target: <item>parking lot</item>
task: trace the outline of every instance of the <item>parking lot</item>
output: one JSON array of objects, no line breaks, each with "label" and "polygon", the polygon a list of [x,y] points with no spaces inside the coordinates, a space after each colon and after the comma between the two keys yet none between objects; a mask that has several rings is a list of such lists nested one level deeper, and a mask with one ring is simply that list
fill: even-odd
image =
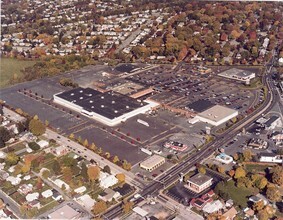
[{"label": "parking lot", "polygon": [[226,106],[237,110],[241,113],[246,111],[253,106],[254,106],[262,99],[263,95],[252,89],[245,89],[245,87],[242,83],[235,80],[228,80],[218,76],[214,72],[204,74],[198,73],[189,66],[184,66],[178,70],[172,70],[171,68],[162,66],[161,67],[150,70],[128,77],[128,80],[147,86],[153,86],[158,92],[151,98],[162,103],[178,109],[191,110],[190,105],[200,100],[206,100],[212,103]]}]

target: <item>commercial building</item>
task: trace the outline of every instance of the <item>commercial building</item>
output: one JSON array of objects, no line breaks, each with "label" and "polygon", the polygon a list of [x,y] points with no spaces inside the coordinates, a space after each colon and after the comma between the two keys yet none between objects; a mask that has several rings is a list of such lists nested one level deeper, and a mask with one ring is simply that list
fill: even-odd
[{"label": "commercial building", "polygon": [[283,161],[283,155],[281,155],[273,153],[263,152],[264,153],[260,153],[259,156],[259,161],[261,162],[276,163],[282,163]]},{"label": "commercial building", "polygon": [[146,160],[141,163],[140,162],[140,167],[150,172],[157,168],[163,164],[165,163],[165,158],[161,156],[155,154],[155,155],[152,156]]},{"label": "commercial building", "polygon": [[146,112],[159,105],[158,103],[151,101],[140,101],[140,102],[133,98],[110,91],[103,93],[93,89],[89,88],[83,88],[79,87],[74,89],[57,94],[53,95],[54,102],[67,107],[82,114],[86,116],[94,119],[100,122],[109,126],[114,126],[136,115]]},{"label": "commercial building", "polygon": [[220,162],[224,164],[228,164],[232,162],[233,160],[234,159],[230,156],[224,153],[219,153],[221,154],[217,155],[215,159]]},{"label": "commercial building", "polygon": [[55,211],[49,214],[48,217],[50,219],[78,219],[81,214],[72,208],[68,205],[65,205]]},{"label": "commercial building", "polygon": [[269,118],[264,124],[266,130],[272,130],[276,128],[277,127],[281,127],[282,125],[282,123],[280,117],[276,116],[273,116]]},{"label": "commercial building", "polygon": [[214,126],[217,126],[222,124],[237,116],[238,115],[238,111],[223,106],[217,105],[214,106],[196,115],[195,118],[202,122],[208,123]]},{"label": "commercial building", "polygon": [[264,140],[259,138],[253,138],[248,141],[248,145],[246,146],[256,149],[265,149],[269,146],[268,145],[267,141]]},{"label": "commercial building", "polygon": [[245,83],[249,84],[251,79],[255,78],[255,73],[245,70],[243,70],[235,68],[231,68],[231,69],[224,71],[217,75],[223,77],[236,80],[245,82]]},{"label": "commercial building", "polygon": [[212,180],[214,179],[206,175],[199,173],[188,179],[187,184],[186,183],[185,187],[195,192],[199,193],[203,191],[208,188],[208,187],[212,185]]}]

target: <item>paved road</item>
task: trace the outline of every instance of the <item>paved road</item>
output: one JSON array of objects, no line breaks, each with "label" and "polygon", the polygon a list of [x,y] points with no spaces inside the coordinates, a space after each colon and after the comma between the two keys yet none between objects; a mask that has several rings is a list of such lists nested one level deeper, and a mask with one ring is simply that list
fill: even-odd
[{"label": "paved road", "polygon": [[126,177],[126,181],[137,187],[143,187],[142,183],[136,181],[135,179],[135,175],[131,172],[127,171],[120,167],[105,159],[88,149],[81,145],[63,136],[56,133],[49,129],[47,129],[46,133],[48,137],[48,138],[56,140],[57,142],[66,146],[70,146],[76,153],[85,158],[89,161],[92,159],[97,162],[100,167],[103,167],[107,165],[111,168],[111,171],[113,174],[124,173]]},{"label": "paved road", "polygon": [[0,191],[0,197],[3,201],[13,213],[16,217],[21,218],[22,218],[22,216],[19,208],[21,207],[14,201],[14,200],[1,190]]}]

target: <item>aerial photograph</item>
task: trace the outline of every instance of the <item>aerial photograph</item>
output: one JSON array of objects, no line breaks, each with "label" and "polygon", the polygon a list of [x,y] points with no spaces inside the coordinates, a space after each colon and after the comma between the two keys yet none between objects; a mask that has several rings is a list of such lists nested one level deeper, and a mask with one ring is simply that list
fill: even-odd
[{"label": "aerial photograph", "polygon": [[0,0],[1,42],[0,49],[0,219],[125,220],[283,220],[283,1],[143,0]]}]

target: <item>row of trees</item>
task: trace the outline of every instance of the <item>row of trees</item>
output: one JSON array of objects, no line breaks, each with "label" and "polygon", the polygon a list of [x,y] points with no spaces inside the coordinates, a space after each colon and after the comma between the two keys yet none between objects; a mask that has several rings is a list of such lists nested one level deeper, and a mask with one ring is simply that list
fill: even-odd
[{"label": "row of trees", "polygon": [[132,166],[127,160],[123,160],[121,161],[117,155],[113,156],[108,152],[103,152],[102,148],[98,148],[94,143],[89,144],[88,140],[86,139],[83,141],[81,137],[75,138],[75,136],[74,134],[70,134],[69,138],[76,141],[84,146],[89,149],[100,155],[116,164],[124,169],[128,171],[131,170]]}]

